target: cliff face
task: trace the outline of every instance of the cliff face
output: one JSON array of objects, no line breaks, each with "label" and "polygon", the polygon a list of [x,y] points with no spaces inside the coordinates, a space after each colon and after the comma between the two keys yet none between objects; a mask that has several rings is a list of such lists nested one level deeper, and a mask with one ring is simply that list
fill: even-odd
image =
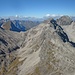
[{"label": "cliff face", "polygon": [[70,40],[75,42],[75,37],[74,39],[75,33],[75,22],[72,22],[71,25],[66,26],[62,26],[62,27],[67,34]]}]

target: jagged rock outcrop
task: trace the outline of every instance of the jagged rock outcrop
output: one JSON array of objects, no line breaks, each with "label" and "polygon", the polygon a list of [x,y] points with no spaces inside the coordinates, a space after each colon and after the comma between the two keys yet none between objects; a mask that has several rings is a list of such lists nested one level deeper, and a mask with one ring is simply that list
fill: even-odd
[{"label": "jagged rock outcrop", "polygon": [[75,42],[75,37],[74,39],[75,33],[75,22],[72,22],[71,25],[66,26],[62,26],[62,27],[67,34],[70,41],[71,41]]},{"label": "jagged rock outcrop", "polygon": [[23,37],[25,37],[24,41],[21,48],[18,51],[18,57],[20,57],[19,61],[23,61],[23,62],[18,68],[19,70],[18,75],[74,75],[75,73],[75,50],[74,46],[69,39],[67,34],[64,31],[62,27],[57,24],[55,20],[51,19],[53,20],[48,21],[48,24],[46,20],[45,23],[43,23],[38,26],[33,28],[26,32],[25,32]]},{"label": "jagged rock outcrop", "polygon": [[70,25],[71,24],[73,20],[68,16],[63,16],[58,19],[57,20],[57,24],[62,25]]}]

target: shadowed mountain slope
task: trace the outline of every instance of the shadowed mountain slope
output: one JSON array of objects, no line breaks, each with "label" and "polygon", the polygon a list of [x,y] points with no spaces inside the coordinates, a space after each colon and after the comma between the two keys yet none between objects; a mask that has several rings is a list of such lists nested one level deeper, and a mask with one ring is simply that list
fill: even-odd
[{"label": "shadowed mountain slope", "polygon": [[4,23],[4,25],[3,23],[1,27],[6,30],[17,31],[17,32],[24,31],[25,31],[25,27],[23,26],[18,25],[20,24],[16,25],[18,24],[13,24],[13,22],[12,21],[8,21]]}]

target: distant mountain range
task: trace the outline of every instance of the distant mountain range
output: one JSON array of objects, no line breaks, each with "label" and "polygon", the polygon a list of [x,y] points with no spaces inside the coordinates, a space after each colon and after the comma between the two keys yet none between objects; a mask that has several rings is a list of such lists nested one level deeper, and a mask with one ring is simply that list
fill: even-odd
[{"label": "distant mountain range", "polygon": [[2,28],[6,30],[17,31],[17,32],[24,31],[25,31],[31,28],[40,24],[42,22],[37,21],[33,21],[25,20],[17,20],[5,19],[0,19],[0,28]]},{"label": "distant mountain range", "polygon": [[8,30],[20,32],[21,31],[25,31],[25,27],[21,25],[16,22],[15,25],[12,21],[8,21],[4,23],[0,26],[4,29],[7,30]]},{"label": "distant mountain range", "polygon": [[[38,25],[45,20],[49,19],[49,18],[54,18],[55,20],[57,20],[57,23],[60,24],[58,22],[61,22],[61,24],[64,23],[65,20],[63,20],[64,19],[64,17],[63,18],[60,18],[60,16],[57,15],[56,17],[54,14],[53,16],[50,15],[49,14],[43,17],[43,18],[36,18],[36,17],[20,17],[20,16],[11,16],[9,18],[5,17],[0,19],[0,27],[7,30],[6,30],[17,31],[17,32],[20,32],[20,31],[26,31],[26,30],[29,30],[31,28]],[[71,21],[70,22],[71,23],[72,20],[75,21],[75,17],[74,16],[71,16]],[[69,22],[69,20],[68,21]],[[68,18],[69,19],[69,18]],[[59,20],[58,20],[59,19]],[[62,20],[63,20],[63,21]],[[69,24],[69,23],[68,24]]]},{"label": "distant mountain range", "polygon": [[[9,20],[7,19],[16,20],[22,20],[29,21],[27,20],[32,21],[43,21],[49,18],[52,18],[57,19],[61,17],[62,16],[64,15],[50,15],[49,14],[45,15],[45,16],[41,18],[33,17],[28,17],[24,16],[26,17],[22,16],[14,16],[4,17],[0,17],[1,20],[3,18]],[[75,21],[75,16],[70,16],[74,21]]]}]

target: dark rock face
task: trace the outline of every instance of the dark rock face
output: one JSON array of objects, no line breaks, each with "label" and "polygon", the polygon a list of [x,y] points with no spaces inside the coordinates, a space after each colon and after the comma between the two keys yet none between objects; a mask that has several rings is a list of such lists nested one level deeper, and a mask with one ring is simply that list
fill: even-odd
[{"label": "dark rock face", "polygon": [[21,25],[19,22],[19,20],[14,20],[13,23],[19,30],[20,31],[25,31],[26,30],[25,26]]},{"label": "dark rock face", "polygon": [[75,47],[75,43],[71,41],[69,41],[68,35],[64,32],[63,28],[59,25],[58,25],[54,19],[51,19],[50,22],[51,24],[52,22],[51,27],[53,27],[56,31],[56,32],[60,37],[63,41],[64,42],[68,42],[74,47]]},{"label": "dark rock face", "polygon": [[53,27],[56,31],[56,33],[60,36],[64,43],[65,42],[69,42],[69,39],[66,33],[64,32],[62,27],[58,25],[54,19],[52,19],[51,21],[50,19],[51,27]]},{"label": "dark rock face", "polygon": [[63,16],[58,19],[57,20],[57,24],[62,25],[70,25],[71,24],[73,20],[68,16]]}]

